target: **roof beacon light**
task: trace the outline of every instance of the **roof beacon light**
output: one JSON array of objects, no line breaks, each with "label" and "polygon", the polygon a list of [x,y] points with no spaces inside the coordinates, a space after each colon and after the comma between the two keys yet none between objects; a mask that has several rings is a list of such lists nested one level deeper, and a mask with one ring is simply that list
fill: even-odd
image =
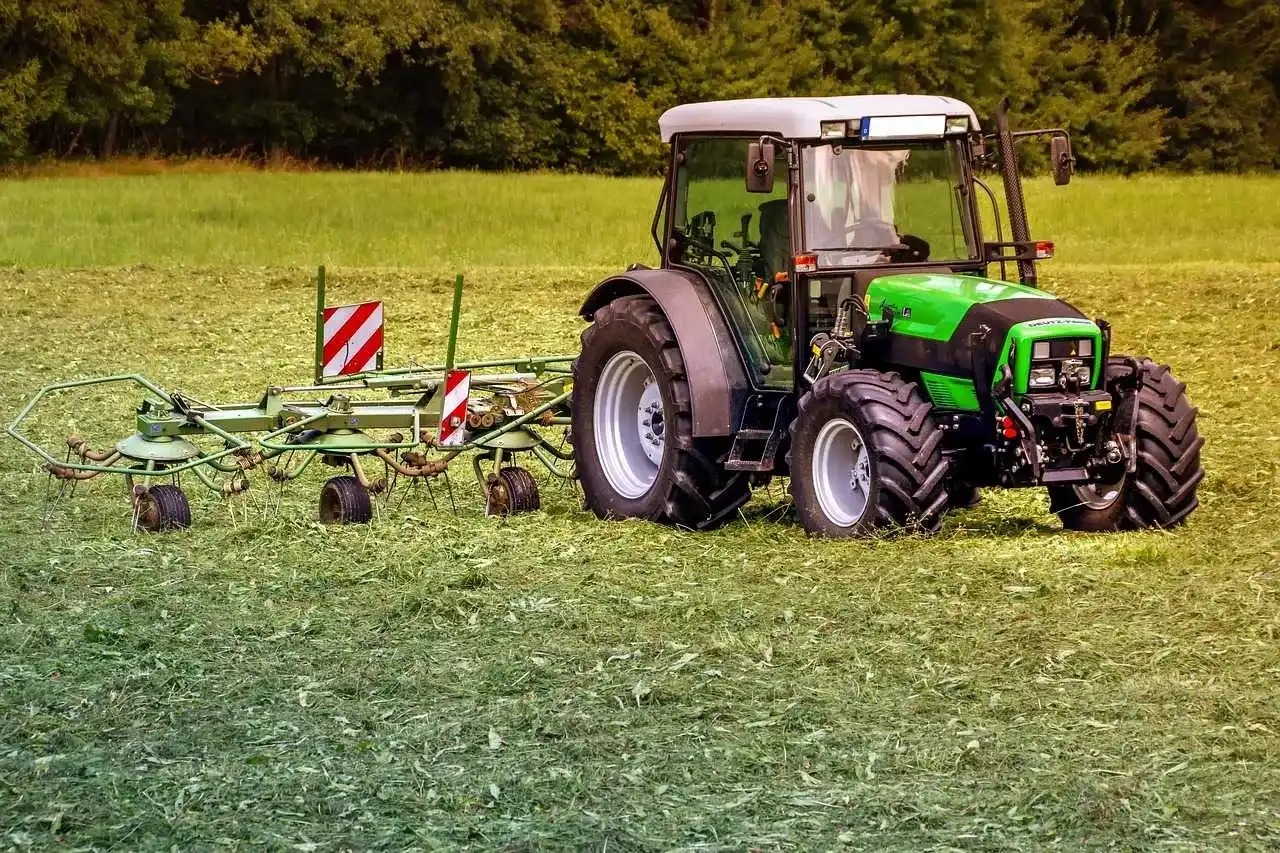
[{"label": "roof beacon light", "polygon": [[912,115],[908,116],[875,116],[861,118],[860,135],[864,140],[915,138],[922,137],[943,137],[948,119],[943,115]]},{"label": "roof beacon light", "polygon": [[840,121],[824,121],[820,123],[820,134],[822,139],[843,139],[846,135],[848,123],[842,120]]},{"label": "roof beacon light", "polygon": [[1050,241],[1040,241],[1035,244],[1035,256],[1037,260],[1045,260],[1054,258],[1054,243]]}]

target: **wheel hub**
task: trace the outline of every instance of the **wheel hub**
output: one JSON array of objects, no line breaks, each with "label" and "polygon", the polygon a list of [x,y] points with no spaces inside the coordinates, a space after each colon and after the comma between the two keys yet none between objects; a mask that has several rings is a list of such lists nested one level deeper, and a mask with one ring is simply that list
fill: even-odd
[{"label": "wheel hub", "polygon": [[650,462],[656,465],[661,463],[664,447],[664,436],[665,426],[660,389],[656,382],[650,376],[647,381],[638,406],[639,432],[643,451]]},{"label": "wheel hub", "polygon": [[1074,486],[1074,491],[1078,500],[1085,506],[1094,510],[1106,510],[1119,499],[1123,491],[1126,480],[1125,474],[1121,473],[1117,479],[1111,482],[1093,482]]},{"label": "wheel hub", "polygon": [[812,462],[812,480],[818,503],[824,514],[833,524],[843,527],[851,527],[859,523],[866,514],[870,505],[871,478],[870,457],[863,437],[855,425],[847,419],[835,418],[823,426],[815,440]]},{"label": "wheel hub", "polygon": [[597,381],[593,411],[596,452],[603,472],[611,487],[623,498],[634,500],[643,497],[657,481],[665,451],[665,417],[660,384],[645,361],[635,352],[622,350],[608,359]]}]

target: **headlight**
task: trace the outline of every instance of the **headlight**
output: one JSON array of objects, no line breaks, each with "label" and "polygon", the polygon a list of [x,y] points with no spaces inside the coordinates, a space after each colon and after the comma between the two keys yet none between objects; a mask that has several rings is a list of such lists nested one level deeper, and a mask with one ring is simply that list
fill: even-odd
[{"label": "headlight", "polygon": [[1032,358],[1036,360],[1045,360],[1051,357],[1051,345],[1048,340],[1034,341],[1033,348]]},{"label": "headlight", "polygon": [[1029,386],[1035,388],[1052,387],[1056,381],[1056,370],[1052,367],[1045,368],[1035,368],[1030,371],[1029,378]]},{"label": "headlight", "polygon": [[1074,376],[1079,383],[1083,385],[1088,385],[1090,382],[1090,368],[1083,366],[1076,369]]}]

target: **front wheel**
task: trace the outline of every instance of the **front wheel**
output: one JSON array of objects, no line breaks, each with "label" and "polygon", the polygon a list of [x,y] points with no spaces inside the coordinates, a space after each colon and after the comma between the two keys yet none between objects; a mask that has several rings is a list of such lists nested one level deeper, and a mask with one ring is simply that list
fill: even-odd
[{"label": "front wheel", "polygon": [[835,538],[866,535],[885,528],[931,533],[937,531],[949,500],[945,481],[950,465],[941,449],[943,435],[932,418],[930,405],[915,383],[905,381],[897,374],[866,370],[853,370],[825,377],[800,399],[798,415],[793,423],[790,455],[791,489],[799,518],[808,534]]},{"label": "front wheel", "polygon": [[680,348],[670,324],[654,300],[646,295],[624,296],[600,308],[582,336],[581,352],[574,364],[571,440],[586,507],[602,518],[641,518],[692,528],[705,528],[724,521],[751,496],[746,475],[723,470],[718,458],[727,451],[727,440],[694,438],[690,389]]},{"label": "front wheel", "polygon": [[[1199,455],[1204,442],[1196,427],[1197,410],[1186,397],[1185,385],[1177,380],[1166,366],[1140,358],[1141,383],[1135,400],[1121,401],[1116,413],[1120,419],[1132,412],[1128,405],[1137,404],[1136,469],[1132,474],[1118,474],[1107,482],[1050,487],[1050,505],[1066,529],[1095,532],[1152,528],[1170,528],[1182,523],[1197,506],[1196,488],[1205,475]],[[1130,372],[1131,359],[1122,356],[1111,359],[1106,367],[1109,382]]]}]

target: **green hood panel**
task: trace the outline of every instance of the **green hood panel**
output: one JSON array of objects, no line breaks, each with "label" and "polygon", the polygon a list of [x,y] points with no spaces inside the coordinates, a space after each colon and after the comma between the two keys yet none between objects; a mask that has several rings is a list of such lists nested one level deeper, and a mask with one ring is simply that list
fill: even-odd
[{"label": "green hood panel", "polygon": [[1011,299],[1054,299],[1050,294],[1019,284],[966,275],[939,273],[905,273],[880,277],[872,280],[867,292],[867,305],[871,319],[879,319],[885,307],[890,307],[894,313],[893,329],[896,333],[937,341],[949,341],[969,308],[975,304]]}]

